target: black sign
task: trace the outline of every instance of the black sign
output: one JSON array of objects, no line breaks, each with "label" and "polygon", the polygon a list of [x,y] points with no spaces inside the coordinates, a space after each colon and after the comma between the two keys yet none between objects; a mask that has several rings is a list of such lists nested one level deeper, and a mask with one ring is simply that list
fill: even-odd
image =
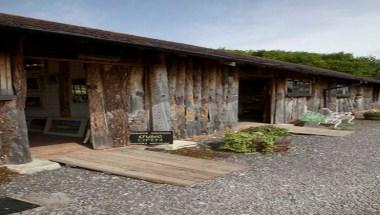
[{"label": "black sign", "polygon": [[173,132],[171,131],[135,131],[130,133],[129,138],[131,143],[134,144],[173,144]]}]

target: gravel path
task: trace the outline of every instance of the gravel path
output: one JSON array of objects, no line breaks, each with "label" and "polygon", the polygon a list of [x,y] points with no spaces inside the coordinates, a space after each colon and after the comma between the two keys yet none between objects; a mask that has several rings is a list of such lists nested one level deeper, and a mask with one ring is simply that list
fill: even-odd
[{"label": "gravel path", "polygon": [[70,198],[68,203],[48,208],[41,207],[22,214],[202,214],[357,214],[380,214],[380,123],[368,121],[358,121],[354,128],[355,134],[348,137],[337,138],[310,136],[294,136],[291,151],[287,153],[267,155],[235,155],[227,159],[231,161],[245,164],[251,166],[250,170],[232,174],[192,187],[185,188],[166,185],[159,185],[137,180],[72,168],[63,168],[30,176],[20,176],[0,188],[0,196],[5,195],[22,197],[35,193],[62,193]]}]

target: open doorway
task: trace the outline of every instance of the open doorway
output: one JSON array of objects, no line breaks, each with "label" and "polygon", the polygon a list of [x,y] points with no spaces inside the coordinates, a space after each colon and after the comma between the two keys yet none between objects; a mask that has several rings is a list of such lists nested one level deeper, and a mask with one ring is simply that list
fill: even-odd
[{"label": "open doorway", "polygon": [[27,93],[25,113],[28,127],[29,142],[33,152],[34,147],[70,144],[82,144],[87,130],[89,114],[88,111],[88,99],[86,89],[86,76],[83,64],[74,62],[64,62],[40,59],[33,59],[25,58],[24,63],[27,79]]},{"label": "open doorway", "polygon": [[239,85],[239,121],[246,121],[257,122],[270,123],[270,81],[267,79],[241,79]]}]

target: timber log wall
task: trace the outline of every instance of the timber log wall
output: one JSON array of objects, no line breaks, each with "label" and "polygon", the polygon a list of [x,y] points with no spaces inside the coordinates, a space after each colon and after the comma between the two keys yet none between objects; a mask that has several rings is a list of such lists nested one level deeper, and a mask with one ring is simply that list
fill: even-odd
[{"label": "timber log wall", "polygon": [[234,126],[238,121],[238,94],[239,80],[237,68],[221,64],[217,62],[197,59],[168,57],[161,56],[149,62],[126,67],[118,66],[105,66],[90,64],[86,66],[88,77],[87,81],[89,98],[89,107],[92,137],[94,148],[105,148],[124,145],[128,143],[126,131],[160,130],[164,131],[173,130],[176,138],[210,133]]}]

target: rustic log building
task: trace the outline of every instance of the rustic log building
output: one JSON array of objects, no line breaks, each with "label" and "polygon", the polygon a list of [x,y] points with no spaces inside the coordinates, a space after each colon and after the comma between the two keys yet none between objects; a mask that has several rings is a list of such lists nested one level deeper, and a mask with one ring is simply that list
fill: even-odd
[{"label": "rustic log building", "polygon": [[[297,119],[299,115],[308,110],[317,111],[323,106],[338,111],[360,111],[380,106],[379,98],[380,80],[361,77],[329,70],[254,57],[235,55],[216,50],[189,45],[82,27],[5,14],[0,14],[0,159],[0,163],[24,163],[31,160],[28,137],[28,130],[46,131],[45,124],[50,122],[51,132],[71,132],[70,125],[80,129],[79,136],[83,136],[84,130],[82,123],[88,121],[91,132],[91,142],[94,149],[100,149],[128,145],[128,131],[163,130],[173,130],[177,138],[208,133],[232,127],[240,121],[248,120],[272,123],[287,123]],[[79,119],[73,122],[65,122],[64,119]]]}]

